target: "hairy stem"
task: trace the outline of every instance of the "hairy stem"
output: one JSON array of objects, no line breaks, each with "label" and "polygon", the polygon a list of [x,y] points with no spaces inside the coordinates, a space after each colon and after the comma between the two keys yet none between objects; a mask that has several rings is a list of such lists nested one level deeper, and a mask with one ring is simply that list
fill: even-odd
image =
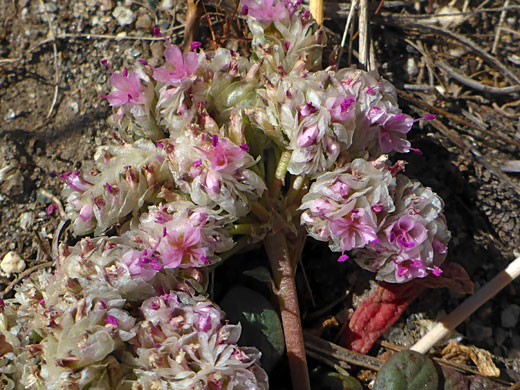
[{"label": "hairy stem", "polygon": [[278,289],[278,298],[281,314],[285,340],[293,387],[302,390],[311,390],[306,359],[306,356],[299,310],[297,292],[294,278],[296,261],[292,261],[285,234],[281,232],[269,234],[264,241],[264,245],[266,249],[271,265],[276,286]]}]

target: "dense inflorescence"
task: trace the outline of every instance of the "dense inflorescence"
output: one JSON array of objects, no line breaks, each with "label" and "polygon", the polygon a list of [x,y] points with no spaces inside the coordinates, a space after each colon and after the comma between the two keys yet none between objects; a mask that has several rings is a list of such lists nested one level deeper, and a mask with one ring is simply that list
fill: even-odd
[{"label": "dense inflorescence", "polygon": [[[66,185],[67,211],[76,235],[91,234],[72,247],[62,244],[54,273],[40,271],[24,281],[13,300],[0,311],[0,380],[7,388],[42,389],[266,389],[266,373],[258,365],[259,353],[253,348],[237,347],[241,326],[224,323],[222,311],[206,297],[207,270],[237,249],[262,240],[274,224],[301,222],[311,237],[328,243],[332,251],[340,252],[339,262],[349,259],[348,252],[360,266],[376,273],[376,279],[399,283],[433,274],[440,275],[450,235],[442,211],[443,203],[436,194],[400,173],[404,163],[389,164],[387,153],[414,150],[406,137],[415,121],[398,108],[395,88],[376,73],[353,69],[322,68],[321,59],[325,36],[298,0],[242,0],[242,12],[252,35],[249,59],[223,47],[206,53],[196,41],[186,54],[165,39],[165,65],[155,68],[140,60],[133,71],[115,72],[107,61],[103,63],[111,71],[113,91],[104,97],[114,108],[119,131],[114,144],[100,147],[95,156],[95,168],[88,172],[67,172],[60,176]],[[288,214],[279,211],[280,197],[297,202]],[[276,191],[275,179],[290,181],[290,190]]]}]

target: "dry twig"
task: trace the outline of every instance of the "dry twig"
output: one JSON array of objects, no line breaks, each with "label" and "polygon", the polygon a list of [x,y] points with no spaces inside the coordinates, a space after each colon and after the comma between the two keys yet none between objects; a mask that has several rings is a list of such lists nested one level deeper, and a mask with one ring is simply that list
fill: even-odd
[{"label": "dry twig", "polygon": [[55,29],[54,29],[49,15],[44,4],[43,0],[40,0],[40,4],[46,16],[49,28],[49,32],[51,35],[51,39],[53,43],[54,67],[55,73],[54,71],[55,79],[55,86],[53,98],[51,105],[45,119],[49,119],[51,116],[57,101],[59,89],[59,73],[58,60]]},{"label": "dry twig", "polygon": [[353,365],[370,369],[376,371],[378,371],[384,363],[381,359],[376,358],[349,350],[338,345],[315,336],[308,332],[304,332],[304,338],[307,349],[325,363],[330,365],[329,361],[336,362],[346,362]]},{"label": "dry twig", "polygon": [[[346,41],[349,30],[350,30],[350,34],[352,38],[352,26],[353,28],[352,20],[354,15],[357,8],[358,0],[353,0],[351,6],[345,26],[344,32],[342,38],[340,50],[338,56],[337,64],[340,65],[341,60],[345,46]],[[351,56],[350,49],[349,52],[349,56],[348,65],[350,65],[350,60]],[[349,49],[351,48],[351,40],[349,44]]]},{"label": "dry twig", "polygon": [[513,93],[520,92],[520,84],[514,86],[504,87],[494,87],[483,84],[477,81],[470,78],[463,74],[458,72],[452,68],[446,63],[442,61],[437,61],[436,64],[439,68],[445,71],[448,75],[466,86],[478,91],[481,92],[497,95],[508,95]]},{"label": "dry twig", "polygon": [[[396,24],[391,22],[389,23],[399,28],[405,27],[428,31],[444,36],[457,41],[463,44],[482,57],[487,62],[493,65],[506,77],[516,84],[520,84],[520,77],[518,76],[495,57],[487,53],[487,51],[471,40],[466,37],[443,28],[415,22],[412,22],[400,19],[398,24]],[[393,16],[382,19],[386,24],[390,20],[394,20]]]},{"label": "dry twig", "polygon": [[520,275],[520,256],[510,263],[508,267],[495,276],[492,280],[482,287],[472,296],[467,299],[453,311],[438,323],[410,349],[421,353],[425,353],[439,341],[447,335],[481,306],[490,299],[511,282]]},{"label": "dry twig", "polygon": [[[398,94],[403,98],[422,108],[430,113],[449,118],[460,125],[468,127],[496,138],[496,137],[500,137],[506,142],[515,146],[520,147],[520,142],[506,135],[499,132],[489,130],[480,126],[478,126],[454,114],[440,108],[434,107],[406,92],[398,89]],[[462,145],[460,143],[453,140],[455,144],[466,150],[470,147]]]},{"label": "dry twig", "polygon": [[0,294],[0,299],[4,299],[2,298],[8,293],[21,281],[34,272],[39,270],[40,269],[52,266],[53,265],[53,261],[48,261],[48,262],[36,264],[36,265],[27,269],[18,275],[18,277],[13,280]]},{"label": "dry twig", "polygon": [[60,215],[60,218],[65,219],[67,219],[67,215],[65,212],[60,200],[53,194],[48,191],[44,189],[40,189],[41,194],[48,198],[52,200],[55,205],[57,206],[59,215]]},{"label": "dry twig", "polygon": [[497,49],[500,38],[501,32],[501,27],[503,26],[507,12],[510,2],[510,0],[505,0],[503,9],[501,12],[498,25],[496,29],[495,34],[494,40],[491,52],[494,55],[498,54],[497,53]]}]

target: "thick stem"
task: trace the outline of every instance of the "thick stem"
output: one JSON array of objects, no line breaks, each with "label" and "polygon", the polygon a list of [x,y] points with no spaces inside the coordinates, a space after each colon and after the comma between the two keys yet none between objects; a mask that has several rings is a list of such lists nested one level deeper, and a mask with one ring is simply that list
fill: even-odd
[{"label": "thick stem", "polygon": [[278,288],[278,296],[289,363],[293,388],[301,390],[311,390],[306,359],[306,356],[299,310],[297,292],[294,278],[296,261],[291,261],[290,252],[287,243],[286,235],[282,232],[271,233],[265,238],[264,243],[271,265],[276,285]]}]

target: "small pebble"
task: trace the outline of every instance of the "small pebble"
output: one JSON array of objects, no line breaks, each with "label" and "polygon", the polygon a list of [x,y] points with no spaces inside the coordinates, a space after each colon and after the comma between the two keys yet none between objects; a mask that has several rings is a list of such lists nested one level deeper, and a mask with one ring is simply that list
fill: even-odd
[{"label": "small pebble", "polygon": [[162,0],[158,7],[160,10],[164,10],[168,11],[172,9],[174,5],[173,2],[173,0]]},{"label": "small pebble", "polygon": [[12,119],[16,118],[16,112],[11,108],[10,108],[4,118],[6,120],[12,120]]},{"label": "small pebble", "polygon": [[112,0],[100,0],[99,3],[101,12],[102,11],[109,11],[113,8],[114,4]]},{"label": "small pebble", "polygon": [[77,114],[79,111],[79,106],[77,102],[76,101],[72,101],[68,103],[68,106],[74,114]]},{"label": "small pebble", "polygon": [[149,15],[145,14],[138,16],[136,23],[136,28],[138,29],[145,30],[149,30],[153,27],[153,23],[152,20]]},{"label": "small pebble", "polygon": [[25,212],[21,214],[19,221],[20,227],[24,230],[28,230],[28,229],[33,222],[34,221],[34,217],[33,213],[29,212]]},{"label": "small pebble", "polygon": [[133,11],[130,9],[120,5],[118,5],[114,10],[112,14],[113,16],[117,21],[119,25],[124,26],[133,23],[136,17]]},{"label": "small pebble", "polygon": [[502,327],[507,328],[515,328],[519,320],[520,314],[520,306],[515,304],[509,304],[506,308],[502,310],[501,317],[501,323]]},{"label": "small pebble", "polygon": [[417,74],[419,70],[414,58],[413,57],[409,57],[407,60],[405,67],[405,69],[409,76],[413,76]]},{"label": "small pebble", "polygon": [[24,271],[26,265],[23,259],[14,251],[9,251],[3,258],[0,264],[1,270],[8,275],[12,273],[16,273]]}]

